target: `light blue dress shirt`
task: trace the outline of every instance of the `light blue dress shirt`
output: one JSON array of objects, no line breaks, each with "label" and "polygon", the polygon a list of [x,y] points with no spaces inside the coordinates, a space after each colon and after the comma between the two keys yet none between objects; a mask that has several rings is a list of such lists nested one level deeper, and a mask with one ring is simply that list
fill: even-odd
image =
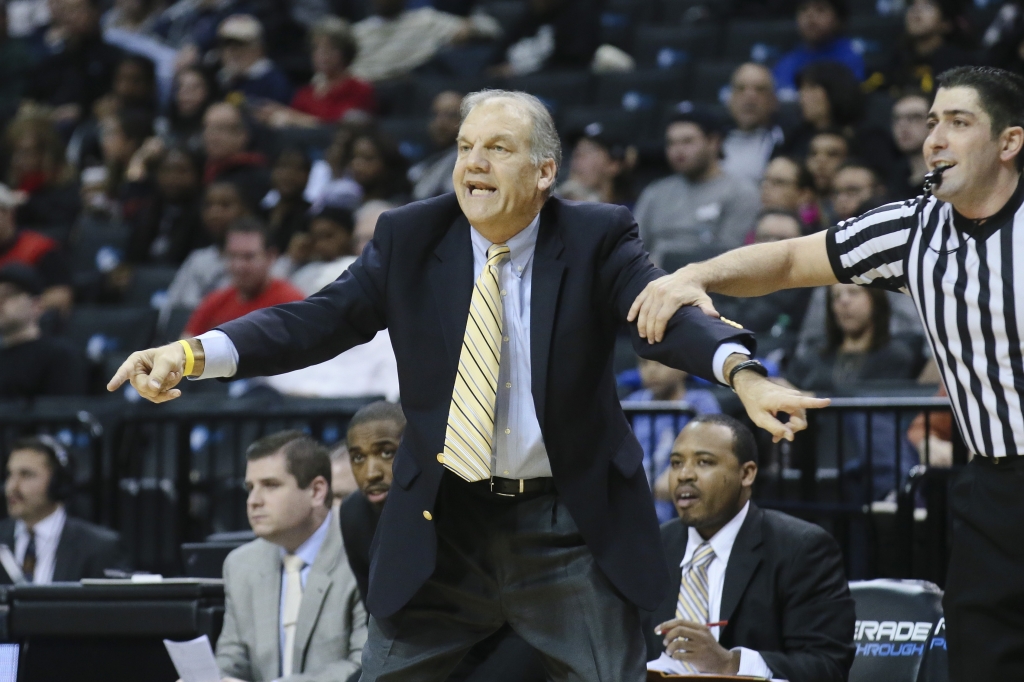
[{"label": "light blue dress shirt", "polygon": [[[300,580],[304,590],[308,576],[312,566],[326,538],[333,516],[333,512],[329,511],[327,517],[318,529],[303,543],[299,546],[294,554],[303,559],[304,565],[300,572]],[[279,660],[283,665],[285,645],[285,633],[282,617],[284,612],[286,589],[286,578],[283,562],[286,552],[285,548],[280,548],[280,556],[282,560],[281,573],[281,584],[279,608],[279,632],[280,642],[279,647],[280,653]]]},{"label": "light blue dress shirt", "polygon": [[[552,476],[546,448],[544,444],[532,394],[531,321],[532,270],[539,225],[539,214],[527,227],[506,242],[511,252],[498,268],[504,312],[504,317],[497,397],[494,448],[492,455],[492,474],[497,477],[519,479]],[[487,252],[492,243],[471,227],[475,281],[479,278],[487,261]]]}]

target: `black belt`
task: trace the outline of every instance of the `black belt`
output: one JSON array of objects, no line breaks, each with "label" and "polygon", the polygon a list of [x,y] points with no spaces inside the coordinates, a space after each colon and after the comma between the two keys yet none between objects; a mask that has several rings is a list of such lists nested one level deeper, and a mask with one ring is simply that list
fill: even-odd
[{"label": "black belt", "polygon": [[542,494],[555,490],[554,479],[550,477],[523,479],[512,479],[493,477],[473,484],[480,487],[485,487],[490,492],[500,496],[513,497]]},{"label": "black belt", "polygon": [[1018,454],[1013,454],[1000,457],[994,457],[979,455],[974,458],[979,461],[999,467],[1005,467],[1018,464],[1024,461],[1024,455]]}]

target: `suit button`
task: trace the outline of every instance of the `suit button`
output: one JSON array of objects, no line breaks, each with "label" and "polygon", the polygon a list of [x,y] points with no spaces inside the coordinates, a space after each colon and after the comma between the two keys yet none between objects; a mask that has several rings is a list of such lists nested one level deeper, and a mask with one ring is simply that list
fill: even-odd
[{"label": "suit button", "polygon": [[423,511],[423,516],[426,520],[431,521],[432,519],[432,514],[428,511],[424,510],[426,511]]},{"label": "suit button", "polygon": [[437,461],[443,465],[445,462],[445,458],[443,453],[439,453],[437,456]]}]

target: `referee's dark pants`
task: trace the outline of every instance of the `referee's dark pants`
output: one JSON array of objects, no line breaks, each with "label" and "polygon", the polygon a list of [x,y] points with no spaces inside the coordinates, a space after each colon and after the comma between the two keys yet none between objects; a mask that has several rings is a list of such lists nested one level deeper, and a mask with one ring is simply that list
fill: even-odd
[{"label": "referee's dark pants", "polygon": [[430,682],[445,680],[469,649],[507,623],[539,654],[548,679],[557,682],[642,682],[645,677],[646,648],[638,608],[626,600],[603,575],[568,511],[554,491],[509,499],[489,492],[486,483],[469,484],[446,471],[434,509],[437,537],[437,561],[434,573],[406,606],[387,619],[370,618],[368,641],[363,649],[361,682]]},{"label": "referee's dark pants", "polygon": [[953,547],[943,602],[951,681],[955,682],[1024,681],[1024,457],[1018,456],[1002,461],[976,456],[967,466],[953,487],[951,507],[953,514]]}]

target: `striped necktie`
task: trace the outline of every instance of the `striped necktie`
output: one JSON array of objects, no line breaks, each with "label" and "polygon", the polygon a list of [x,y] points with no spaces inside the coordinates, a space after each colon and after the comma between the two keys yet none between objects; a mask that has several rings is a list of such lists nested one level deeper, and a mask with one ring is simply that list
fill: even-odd
[{"label": "striped necktie", "polygon": [[500,244],[489,247],[487,262],[474,286],[469,313],[447,425],[442,464],[468,482],[488,479],[491,474],[491,460],[495,423],[495,407],[500,360],[503,322],[503,305],[499,282],[499,264],[511,252],[506,245]]},{"label": "striped necktie", "polygon": [[[697,547],[688,565],[683,568],[675,618],[696,623],[707,624],[709,615],[709,594],[708,565],[715,556],[714,551],[709,542],[704,542]],[[685,662],[681,664],[690,672],[700,672],[693,666]]]}]

